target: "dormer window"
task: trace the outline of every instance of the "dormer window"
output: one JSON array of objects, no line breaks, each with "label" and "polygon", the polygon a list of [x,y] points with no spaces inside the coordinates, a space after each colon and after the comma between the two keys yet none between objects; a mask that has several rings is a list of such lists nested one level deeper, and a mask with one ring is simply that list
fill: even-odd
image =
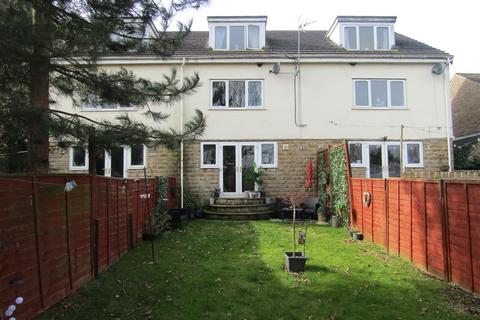
[{"label": "dormer window", "polygon": [[384,50],[391,50],[393,47],[395,42],[394,31],[393,27],[397,17],[376,17],[368,16],[364,17],[350,16],[338,16],[327,34],[327,37],[346,49],[349,50],[361,50],[365,51]]},{"label": "dormer window", "polygon": [[210,40],[209,38],[210,47],[215,50],[235,50],[239,51],[250,50],[259,50],[265,46],[265,35],[266,17],[247,17],[209,17],[208,19],[210,32]]}]

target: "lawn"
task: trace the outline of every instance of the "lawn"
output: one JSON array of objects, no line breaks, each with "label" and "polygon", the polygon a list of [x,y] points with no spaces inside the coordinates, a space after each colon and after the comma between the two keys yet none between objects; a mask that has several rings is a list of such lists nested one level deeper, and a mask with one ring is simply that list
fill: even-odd
[{"label": "lawn", "polygon": [[478,300],[463,292],[418,271],[407,261],[387,255],[381,248],[366,242],[350,242],[345,230],[313,225],[308,227],[307,272],[300,275],[287,274],[283,269],[283,251],[291,250],[291,225],[272,222],[237,223],[198,220],[190,223],[181,230],[167,233],[155,242],[157,259],[153,264],[150,260],[150,244],[144,243],[129,253],[96,280],[89,283],[72,297],[64,301],[42,315],[40,319],[269,319],[478,319]]}]

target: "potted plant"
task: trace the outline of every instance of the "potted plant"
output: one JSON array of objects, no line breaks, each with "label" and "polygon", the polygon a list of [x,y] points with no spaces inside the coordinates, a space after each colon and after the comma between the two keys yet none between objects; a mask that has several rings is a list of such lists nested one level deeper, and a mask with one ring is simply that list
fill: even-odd
[{"label": "potted plant", "polygon": [[347,204],[341,201],[338,201],[338,202],[334,204],[334,210],[335,214],[332,215],[331,220],[331,226],[334,227],[339,227],[343,225],[345,225],[345,220],[346,222],[348,208]]},{"label": "potted plant", "polygon": [[[255,162],[253,162],[252,166],[247,168],[245,175],[245,178],[247,182],[254,183],[255,185],[255,189],[261,191],[263,190],[262,183],[263,185],[261,178],[265,172],[265,170],[261,167],[257,166]],[[253,193],[249,193],[249,197],[251,198],[255,198],[260,197],[260,192],[251,192]]]},{"label": "potted plant", "polygon": [[284,253],[285,257],[285,266],[287,271],[293,273],[305,272],[305,266],[307,258],[305,254],[306,238],[306,231],[307,225],[305,222],[305,232],[301,231],[299,234],[299,243],[304,245],[303,251],[296,252],[296,227],[295,223],[296,217],[296,211],[295,202],[292,200],[293,212],[293,251]]},{"label": "potted plant", "polygon": [[213,189],[212,194],[212,198],[210,198],[210,205],[214,205],[215,203],[215,199],[219,197],[220,195],[220,189],[221,188],[217,187]]}]

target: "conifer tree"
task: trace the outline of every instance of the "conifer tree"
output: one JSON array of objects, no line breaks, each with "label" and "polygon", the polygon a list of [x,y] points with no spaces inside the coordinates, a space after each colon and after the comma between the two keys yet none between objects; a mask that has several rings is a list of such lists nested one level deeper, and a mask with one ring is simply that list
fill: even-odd
[{"label": "conifer tree", "polygon": [[[193,91],[199,84],[198,74],[180,79],[174,69],[159,82],[141,78],[123,68],[116,71],[104,71],[98,64],[101,57],[129,52],[154,55],[162,59],[172,55],[189,33],[192,21],[177,24],[177,30],[172,32],[171,24],[177,13],[190,8],[199,8],[207,0],[173,0],[169,2],[158,0],[3,0],[0,4],[0,152],[4,161],[2,169],[11,171],[30,170],[40,174],[48,172],[49,138],[53,138],[60,147],[73,146],[89,146],[91,170],[95,170],[94,161],[95,155],[103,150],[117,146],[138,144],[163,145],[173,148],[182,140],[194,139],[203,133],[206,125],[204,115],[199,111],[185,126],[183,135],[172,129],[163,130],[159,123],[169,116],[155,106],[172,104]],[[75,104],[134,106],[142,110],[144,116],[154,120],[155,126],[146,126],[143,121],[131,119],[123,113],[114,121],[97,121],[82,114],[72,113],[52,107],[55,103],[52,92],[71,97]],[[154,34],[147,31],[153,22],[160,26]],[[19,161],[21,154],[25,155],[25,161]]]}]

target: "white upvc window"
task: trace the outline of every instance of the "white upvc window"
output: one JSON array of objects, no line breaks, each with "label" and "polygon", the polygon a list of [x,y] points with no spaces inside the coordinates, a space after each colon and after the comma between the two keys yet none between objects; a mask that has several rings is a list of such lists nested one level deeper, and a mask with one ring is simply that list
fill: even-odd
[{"label": "white upvc window", "polygon": [[69,157],[69,170],[76,171],[74,170],[85,171],[89,169],[89,164],[88,149],[83,147],[70,147],[68,151]]},{"label": "white upvc window", "polygon": [[421,142],[416,142],[406,141],[408,142],[404,142],[403,146],[404,152],[403,150],[404,165],[405,167],[414,168],[418,168],[423,167],[423,143]]},{"label": "white upvc window", "polygon": [[263,80],[211,80],[210,101],[210,107],[213,109],[248,109],[263,108]]},{"label": "white upvc window", "polygon": [[257,152],[258,155],[256,160],[258,165],[264,168],[277,168],[278,164],[278,153],[277,146],[278,146],[276,142],[259,142],[258,145],[259,152]]},{"label": "white upvc window", "polygon": [[217,164],[218,162],[218,154],[217,149],[218,147],[216,143],[206,142],[202,142],[201,145],[201,152],[200,156],[201,162],[201,168],[218,168]]},{"label": "white upvc window", "polygon": [[365,157],[363,153],[364,153],[363,143],[349,143],[348,147],[350,163],[352,167],[361,167],[365,166],[364,161]]},{"label": "white upvc window", "polygon": [[344,25],[342,30],[343,34],[342,43],[343,47],[349,50],[362,50],[366,51],[381,50],[391,50],[394,40],[393,30],[391,26],[387,25],[370,25]]},{"label": "white upvc window", "polygon": [[243,51],[249,49],[257,50],[261,48],[261,42],[262,30],[259,24],[236,24],[232,25],[220,25],[214,26],[213,37],[213,50],[232,50]]},{"label": "white upvc window", "polygon": [[406,108],[406,81],[403,79],[353,79],[353,106],[357,108]]},{"label": "white upvc window", "polygon": [[127,156],[127,165],[128,169],[143,169],[147,164],[147,149],[145,145],[141,144],[138,145],[128,146],[125,147]]}]

